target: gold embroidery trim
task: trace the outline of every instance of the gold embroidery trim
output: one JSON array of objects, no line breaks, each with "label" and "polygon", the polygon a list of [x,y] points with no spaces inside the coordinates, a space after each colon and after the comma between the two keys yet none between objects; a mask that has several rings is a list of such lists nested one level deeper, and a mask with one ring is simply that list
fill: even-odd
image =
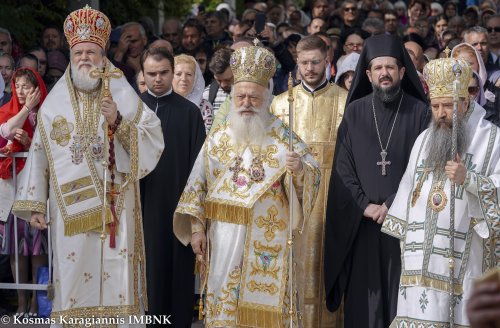
[{"label": "gold embroidery trim", "polygon": [[270,284],[256,282],[255,280],[251,280],[247,285],[248,289],[252,292],[268,293],[272,295],[276,294],[279,290],[277,286],[273,283],[268,283]]},{"label": "gold embroidery trim", "polygon": [[[444,281],[435,279],[430,277],[427,277],[419,275],[406,275],[401,277],[400,285],[405,286],[420,286],[427,287],[446,292],[450,292],[450,285],[448,281]],[[457,296],[463,294],[463,289],[461,284],[454,283],[454,292]]]},{"label": "gold embroidery trim", "polygon": [[[102,227],[102,216],[101,205],[100,207],[89,212],[84,215],[79,215],[76,219],[68,220],[64,220],[64,236],[72,236],[83,232],[90,231],[94,229]],[[106,212],[106,224],[111,223],[113,219],[109,207]]]},{"label": "gold embroidery trim", "polygon": [[42,202],[27,200],[19,200],[14,202],[13,206],[12,211],[28,211],[37,212],[41,213],[46,214],[46,204]]},{"label": "gold embroidery trim", "polygon": [[88,307],[76,308],[65,310],[59,311],[55,311],[51,313],[51,318],[58,319],[63,316],[79,318],[98,317],[112,317],[124,315],[140,315],[140,310],[138,305],[121,305],[119,306],[100,306]]},{"label": "gold embroidery trim", "polygon": [[61,185],[60,189],[62,194],[66,194],[74,191],[80,189],[90,186],[93,184],[92,180],[90,176],[85,176],[87,177],[80,178],[76,180]]},{"label": "gold embroidery trim", "polygon": [[121,123],[119,125],[116,131],[116,135],[119,141],[127,152],[127,154],[130,150],[130,137],[131,123],[128,119],[123,119]]},{"label": "gold embroidery trim", "polygon": [[90,188],[82,191],[77,192],[70,195],[64,196],[64,201],[67,207],[68,206],[73,205],[77,203],[82,202],[88,199],[95,197],[97,194],[95,189],[94,188]]},{"label": "gold embroidery trim", "polygon": [[253,214],[251,208],[247,208],[233,205],[213,202],[207,201],[204,206],[205,208],[205,214],[208,219],[218,221],[242,225],[247,225],[250,221]]},{"label": "gold embroidery trim", "polygon": [[284,327],[283,319],[283,315],[281,310],[272,310],[273,307],[256,307],[249,304],[241,304],[238,308],[237,324],[241,326],[256,327]]}]

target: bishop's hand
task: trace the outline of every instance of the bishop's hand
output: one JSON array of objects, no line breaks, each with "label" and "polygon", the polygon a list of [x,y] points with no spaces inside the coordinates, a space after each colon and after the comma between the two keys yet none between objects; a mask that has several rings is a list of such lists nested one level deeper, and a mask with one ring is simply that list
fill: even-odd
[{"label": "bishop's hand", "polygon": [[287,152],[286,157],[286,169],[294,174],[299,174],[303,169],[303,165],[300,157],[297,153],[293,152]]},{"label": "bishop's hand", "polygon": [[467,171],[459,155],[457,153],[457,160],[455,161],[448,161],[445,167],[445,172],[448,178],[456,184],[461,185],[465,182]]},{"label": "bishop's hand", "polygon": [[37,212],[32,212],[30,223],[31,227],[41,230],[47,229],[47,225],[45,215],[41,213]]},{"label": "bishop's hand", "polygon": [[101,102],[101,112],[102,114],[105,118],[108,124],[113,125],[115,122],[118,116],[117,111],[117,104],[113,101],[111,97],[104,97]]},{"label": "bishop's hand", "polygon": [[191,243],[192,248],[194,253],[198,255],[202,255],[202,257],[205,253],[206,247],[206,237],[204,232],[196,232],[192,234]]}]

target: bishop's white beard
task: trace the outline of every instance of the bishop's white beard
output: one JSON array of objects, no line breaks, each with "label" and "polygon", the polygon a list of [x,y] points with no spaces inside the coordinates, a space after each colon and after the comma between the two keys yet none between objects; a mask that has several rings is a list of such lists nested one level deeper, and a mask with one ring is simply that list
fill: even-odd
[{"label": "bishop's white beard", "polygon": [[[267,129],[270,123],[269,120],[271,116],[265,103],[261,108],[256,108],[252,106],[248,107],[237,107],[231,102],[231,109],[228,115],[228,123],[237,145],[243,145],[248,144],[257,145],[261,145],[264,138],[267,132]],[[256,114],[245,116],[239,113],[244,110],[252,110]]]},{"label": "bishop's white beard", "polygon": [[[74,85],[77,89],[85,91],[89,91],[95,89],[98,85],[101,79],[96,79],[89,76],[90,72],[95,69],[98,68],[102,70],[103,65],[95,65],[90,62],[81,62],[77,65],[71,63],[71,77]],[[88,64],[92,66],[92,68],[82,67],[83,64]]]}]

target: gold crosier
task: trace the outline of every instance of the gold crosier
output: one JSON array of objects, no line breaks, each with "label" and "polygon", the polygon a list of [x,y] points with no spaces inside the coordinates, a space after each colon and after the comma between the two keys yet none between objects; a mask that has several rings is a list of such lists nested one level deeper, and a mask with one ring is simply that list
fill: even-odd
[{"label": "gold crosier", "polygon": [[[107,179],[108,163],[105,156],[102,162],[103,170],[103,186],[102,215],[102,229],[100,237],[101,241],[100,260],[101,258],[100,283],[100,292],[99,305],[104,311],[103,304],[103,293],[104,271],[104,245],[106,238],[106,225],[107,203]],[[123,75],[122,71],[116,68],[110,70],[110,66],[108,62],[102,71],[98,68],[93,70],[89,74],[91,78],[100,79],[102,80],[102,89],[103,98],[108,97],[112,99],[112,97],[109,86],[111,78],[118,79],[122,77]],[[104,136],[104,147],[105,149],[109,137],[112,143],[113,134],[109,134],[108,124],[103,124]],[[114,184],[111,191],[110,190],[111,197],[116,197],[117,193],[114,189]],[[109,155],[109,148],[108,153]]]},{"label": "gold crosier", "polygon": [[[289,309],[288,313],[289,317],[289,327],[293,328],[294,324],[294,318],[299,318],[297,311],[294,308],[294,298],[297,294],[294,288],[293,255],[293,223],[294,215],[293,208],[294,210],[293,201],[294,198],[293,193],[294,192],[293,185],[293,173],[288,171],[289,187],[289,201],[290,199],[289,208],[289,233],[287,243],[289,250],[289,256],[288,281],[289,303]],[[290,71],[288,82],[288,92],[289,114],[289,120],[288,125],[289,129],[288,138],[290,152],[294,152],[293,141],[293,111],[294,107],[293,104],[294,100],[293,95],[293,81],[292,74]]]}]

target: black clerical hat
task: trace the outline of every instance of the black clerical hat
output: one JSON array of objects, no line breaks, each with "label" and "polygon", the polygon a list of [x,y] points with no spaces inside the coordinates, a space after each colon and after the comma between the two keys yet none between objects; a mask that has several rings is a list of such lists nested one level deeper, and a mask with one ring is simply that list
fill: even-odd
[{"label": "black clerical hat", "polygon": [[362,52],[359,59],[352,85],[349,91],[346,106],[353,101],[369,94],[373,91],[371,83],[366,75],[366,71],[371,60],[378,57],[388,56],[393,57],[399,60],[405,68],[405,72],[401,84],[403,90],[407,93],[425,102],[428,102],[421,83],[412,61],[403,45],[403,41],[399,37],[385,34],[372,36],[365,40]]}]

